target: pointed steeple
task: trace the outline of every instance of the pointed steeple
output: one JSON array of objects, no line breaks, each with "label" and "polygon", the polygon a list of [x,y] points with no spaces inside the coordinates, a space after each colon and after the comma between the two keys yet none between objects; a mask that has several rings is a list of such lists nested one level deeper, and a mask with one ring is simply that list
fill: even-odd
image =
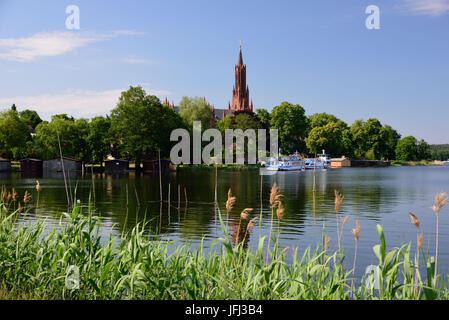
[{"label": "pointed steeple", "polygon": [[243,65],[242,49],[241,41],[240,42],[240,47],[239,56],[239,60],[238,64],[241,65]]}]

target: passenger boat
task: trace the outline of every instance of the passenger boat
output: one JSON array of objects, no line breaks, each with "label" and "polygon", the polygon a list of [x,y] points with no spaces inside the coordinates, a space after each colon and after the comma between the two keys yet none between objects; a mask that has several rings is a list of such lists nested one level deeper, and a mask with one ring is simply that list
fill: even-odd
[{"label": "passenger boat", "polygon": [[269,161],[267,166],[267,170],[274,171],[301,171],[305,170],[305,162],[296,155],[291,155],[293,156],[275,158],[271,158]]},{"label": "passenger boat", "polygon": [[331,167],[331,161],[328,153],[327,155],[323,149],[322,153],[317,155],[317,158],[305,159],[305,168],[310,170],[311,169],[327,169]]}]

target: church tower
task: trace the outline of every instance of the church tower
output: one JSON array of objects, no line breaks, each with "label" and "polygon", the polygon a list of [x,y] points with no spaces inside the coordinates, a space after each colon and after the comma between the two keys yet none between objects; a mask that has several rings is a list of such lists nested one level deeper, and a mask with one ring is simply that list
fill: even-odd
[{"label": "church tower", "polygon": [[239,58],[238,63],[235,67],[235,84],[233,88],[232,97],[232,101],[231,110],[234,112],[247,112],[252,113],[252,100],[250,108],[249,101],[249,91],[248,87],[246,83],[246,65],[243,64],[242,49],[240,44]]}]

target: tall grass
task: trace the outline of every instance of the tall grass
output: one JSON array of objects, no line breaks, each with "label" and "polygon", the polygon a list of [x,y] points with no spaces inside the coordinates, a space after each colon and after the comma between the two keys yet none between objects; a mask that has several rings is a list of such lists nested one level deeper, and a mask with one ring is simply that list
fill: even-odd
[{"label": "tall grass", "polygon": [[[20,212],[5,192],[7,198],[0,200],[0,298],[7,299],[262,299],[276,300],[283,299],[447,299],[449,295],[443,275],[439,286],[434,285],[435,258],[423,255],[427,274],[427,282],[420,276],[408,244],[387,251],[384,233],[380,225],[376,226],[380,241],[373,248],[376,259],[379,289],[375,289],[368,277],[354,279],[354,268],[347,270],[339,257],[340,251],[329,252],[329,238],[323,236],[323,243],[314,249],[310,247],[300,254],[297,249],[278,251],[278,242],[266,242],[266,236],[261,236],[255,249],[245,250],[239,243],[233,246],[218,205],[218,214],[224,237],[216,240],[206,253],[203,244],[197,249],[162,241],[152,241],[144,232],[145,224],[138,224],[128,233],[101,240],[100,234],[101,222],[88,202],[87,207],[75,202],[72,212],[62,213],[58,228],[49,230],[45,221],[29,224],[22,223],[18,217],[29,203],[29,197]],[[79,289],[70,289],[66,284],[69,266],[79,267]],[[274,189],[271,207],[284,209],[280,203],[279,191]],[[245,230],[250,230],[254,225],[255,220],[251,220]],[[286,253],[291,254],[291,262],[286,262]],[[354,234],[357,243],[359,234],[356,227]],[[17,195],[15,202],[21,201]],[[244,215],[241,219],[250,219]]]}]

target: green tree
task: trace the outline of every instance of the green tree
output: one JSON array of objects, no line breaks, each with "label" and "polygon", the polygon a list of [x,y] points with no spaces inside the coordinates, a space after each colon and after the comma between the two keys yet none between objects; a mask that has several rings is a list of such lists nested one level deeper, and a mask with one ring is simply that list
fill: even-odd
[{"label": "green tree", "polygon": [[[341,156],[343,155],[351,157],[353,152],[353,146],[351,133],[347,124],[333,115],[325,113],[316,113],[308,117],[309,121],[309,131],[308,135],[309,139],[306,138],[306,143],[309,150],[312,154],[319,152],[323,149],[328,153],[334,156]],[[320,135],[324,135],[321,138]]]},{"label": "green tree", "polygon": [[91,119],[88,126],[89,130],[86,142],[87,142],[88,148],[90,152],[89,162],[99,164],[103,167],[103,160],[107,157],[110,152],[110,137],[109,132],[111,125],[111,121],[109,117],[98,116]]},{"label": "green tree", "polygon": [[294,105],[288,102],[282,102],[280,105],[273,108],[271,115],[270,127],[273,129],[278,129],[279,133],[279,143],[282,149],[283,153],[288,153],[301,152],[305,151],[305,139],[308,127],[308,119],[305,115],[305,109],[298,104]]},{"label": "green tree", "polygon": [[201,97],[190,97],[184,96],[179,104],[179,114],[184,121],[187,127],[191,131],[193,127],[193,121],[201,121],[202,131],[206,130],[210,127],[211,121],[213,116],[212,109],[209,104],[205,99]]},{"label": "green tree", "polygon": [[75,150],[74,149],[75,158],[79,159],[86,163],[91,162],[92,155],[92,151],[89,147],[87,139],[89,134],[89,120],[84,118],[74,120],[74,141],[73,143]]},{"label": "green tree", "polygon": [[336,123],[341,120],[339,119],[333,115],[325,113],[316,113],[308,117],[309,121],[309,128],[312,129],[318,127],[326,126],[328,124],[332,122],[332,123]]},{"label": "green tree", "polygon": [[261,122],[269,124],[271,119],[270,113],[265,109],[261,108],[257,108],[259,109],[256,109],[256,114],[258,118],[259,118]]},{"label": "green tree", "polygon": [[36,128],[36,136],[34,140],[34,149],[41,159],[52,159],[60,156],[60,153],[58,139],[58,133],[61,145],[62,155],[66,157],[76,158],[84,161],[88,160],[88,153],[86,141],[88,130],[88,121],[85,119],[80,119],[76,120],[72,117],[58,115],[52,117],[52,122],[42,121]]},{"label": "green tree", "polygon": [[431,156],[430,147],[428,143],[422,139],[417,143],[417,158],[420,160],[426,160],[431,158]]},{"label": "green tree", "polygon": [[42,120],[36,111],[27,109],[20,112],[19,115],[22,121],[24,121],[27,125],[33,129],[35,129],[36,128],[38,124],[42,122]]},{"label": "green tree", "polygon": [[18,113],[15,109],[11,108],[11,109],[0,113],[0,156],[7,158],[12,158],[16,159],[24,157],[26,154],[27,145],[26,144],[31,138],[27,125],[20,118]]},{"label": "green tree", "polygon": [[380,151],[381,158],[390,160],[395,159],[396,155],[396,148],[397,144],[401,137],[401,135],[394,129],[390,126],[389,125],[385,125],[382,129],[382,134],[380,135],[384,138],[383,145],[383,146]]},{"label": "green tree", "polygon": [[240,113],[235,116],[233,128],[236,129],[241,129],[244,131],[248,129],[261,129],[262,125],[258,117],[256,117],[246,113]]},{"label": "green tree", "polygon": [[415,137],[411,136],[407,136],[398,141],[396,149],[396,158],[397,160],[408,161],[412,161],[417,160],[418,149],[417,148],[417,141]]},{"label": "green tree", "polygon": [[224,135],[226,129],[232,129],[233,127],[233,117],[230,115],[228,115],[216,122],[216,128],[220,130],[223,135]]},{"label": "green tree", "polygon": [[324,149],[328,153],[334,156],[340,156],[342,155],[351,156],[351,145],[352,141],[350,139],[348,126],[343,121],[339,120],[338,122],[330,122],[323,126],[317,126],[310,130],[307,138],[305,139],[307,147],[312,154],[320,153]]},{"label": "green tree", "polygon": [[157,158],[159,148],[162,156],[168,156],[172,145],[175,143],[170,142],[170,134],[173,129],[184,127],[182,120],[175,111],[162,105],[159,99],[155,96],[146,94],[145,90],[141,86],[131,87],[126,91],[122,92],[117,105],[111,112],[111,124],[110,133],[113,143],[114,153],[124,158],[136,160],[136,168],[140,167],[141,160],[146,159],[152,159]]},{"label": "green tree", "polygon": [[357,120],[351,125],[350,130],[352,138],[354,150],[354,156],[357,158],[374,160],[375,159],[393,159],[394,155],[393,150],[395,150],[397,142],[400,136],[396,131],[389,126],[384,127],[378,119],[374,118],[370,118],[365,122],[362,120]]}]

